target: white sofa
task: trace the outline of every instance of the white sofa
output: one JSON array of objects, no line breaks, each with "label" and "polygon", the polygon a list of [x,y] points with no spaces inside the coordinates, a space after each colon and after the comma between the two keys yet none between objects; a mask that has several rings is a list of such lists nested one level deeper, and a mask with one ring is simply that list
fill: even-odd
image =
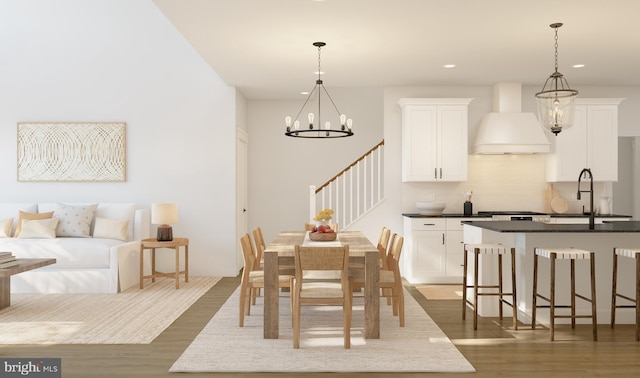
[{"label": "white sofa", "polygon": [[[95,205],[95,214],[91,222],[91,235],[84,237],[69,237],[56,235],[55,238],[28,238],[4,237],[0,237],[0,251],[9,251],[19,258],[54,258],[58,261],[55,264],[15,275],[11,277],[11,293],[116,293],[124,290],[139,282],[139,258],[140,240],[150,236],[150,211],[146,209],[138,209],[134,203],[100,203]],[[0,220],[13,218],[10,237],[14,235],[20,211],[31,213],[42,213],[54,210],[53,218],[60,213],[61,206],[72,207],[92,204],[22,203],[0,203]],[[117,223],[120,227],[120,236],[123,240],[106,235],[108,237],[93,237],[96,219],[103,224],[107,222]],[[124,220],[128,221],[125,238]]]}]

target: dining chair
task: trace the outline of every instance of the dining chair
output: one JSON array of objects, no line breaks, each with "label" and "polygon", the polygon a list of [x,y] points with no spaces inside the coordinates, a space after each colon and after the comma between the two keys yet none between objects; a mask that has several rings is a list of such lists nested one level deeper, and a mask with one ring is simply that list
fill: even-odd
[{"label": "dining chair", "polygon": [[[391,299],[393,315],[399,317],[399,321],[400,327],[404,327],[405,322],[404,315],[404,295],[402,279],[399,268],[399,264],[404,238],[394,233],[390,241],[389,252],[386,257],[388,269],[381,269],[379,273],[379,286],[381,290],[381,296],[386,297]],[[365,284],[363,271],[357,270],[354,275],[352,286],[357,289],[363,288]]]},{"label": "dining chair", "polygon": [[[264,271],[255,269],[255,262],[256,258],[250,238],[249,234],[245,234],[240,238],[244,265],[241,282],[239,304],[239,327],[244,327],[244,315],[250,315],[251,299],[254,293],[254,289],[264,288]],[[279,275],[278,284],[279,288],[286,287],[290,287],[291,275]]]},{"label": "dining chair", "polygon": [[389,240],[391,235],[391,230],[388,228],[383,226],[377,243],[377,247],[379,251],[382,264],[382,269],[388,269],[387,264],[387,249],[389,244]]},{"label": "dining chair", "polygon": [[[300,349],[301,308],[302,304],[313,304],[342,305],[343,311],[344,349],[350,349],[350,332],[352,315],[351,298],[351,286],[348,272],[349,256],[349,245],[338,247],[308,247],[295,245],[295,275],[292,281],[292,315],[294,336],[293,341],[293,348]],[[340,281],[328,280],[324,281],[316,279],[310,281],[303,278],[306,270],[319,271],[335,271],[340,272]]]},{"label": "dining chair", "polygon": [[266,248],[266,246],[262,232],[259,226],[252,230],[255,246],[256,257],[254,269],[258,270],[262,269],[263,263],[263,253]]},{"label": "dining chair", "polygon": [[[252,230],[253,237],[255,246],[255,254],[256,258],[254,262],[253,270],[263,270],[263,266],[264,262],[263,257],[264,250],[266,249],[266,244],[265,244],[263,235],[260,227],[258,226]],[[260,288],[253,288],[252,291],[252,304],[255,305],[256,303],[256,298],[260,296]]]}]

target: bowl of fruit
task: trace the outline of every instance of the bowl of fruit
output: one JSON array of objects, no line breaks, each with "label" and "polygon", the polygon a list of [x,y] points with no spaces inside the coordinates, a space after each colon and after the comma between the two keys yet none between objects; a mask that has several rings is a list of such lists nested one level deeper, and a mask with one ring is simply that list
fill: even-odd
[{"label": "bowl of fruit", "polygon": [[312,229],[309,233],[310,240],[315,241],[335,241],[337,237],[337,233],[328,225],[321,224],[321,225],[312,228]]}]

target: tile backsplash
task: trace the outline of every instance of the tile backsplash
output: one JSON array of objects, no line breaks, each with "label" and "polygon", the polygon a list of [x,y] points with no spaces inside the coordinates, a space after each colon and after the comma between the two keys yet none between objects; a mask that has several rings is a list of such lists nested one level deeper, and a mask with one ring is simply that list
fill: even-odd
[{"label": "tile backsplash", "polygon": [[[442,201],[447,203],[444,213],[463,213],[464,192],[472,190],[473,212],[488,210],[506,210],[550,212],[549,204],[545,197],[545,191],[551,187],[546,181],[546,161],[544,155],[470,155],[468,163],[468,178],[467,182],[445,183],[403,183],[403,212],[416,212],[415,201]],[[561,196],[568,200],[569,208],[566,213],[577,213],[582,211],[584,205],[588,210],[589,202],[589,194],[583,195],[580,201],[576,199],[578,171],[576,173],[576,182],[555,183],[551,185]],[[594,207],[598,204],[601,195],[611,195],[611,183],[594,183]],[[588,188],[588,183],[583,183],[584,189]]]}]

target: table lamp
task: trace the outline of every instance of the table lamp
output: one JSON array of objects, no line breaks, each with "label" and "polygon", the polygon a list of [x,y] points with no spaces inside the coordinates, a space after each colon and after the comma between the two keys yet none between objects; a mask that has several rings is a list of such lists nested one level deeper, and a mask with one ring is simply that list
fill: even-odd
[{"label": "table lamp", "polygon": [[151,214],[152,212],[151,220],[152,224],[158,224],[157,233],[157,241],[172,241],[173,239],[171,223],[172,224],[178,223],[178,211],[176,203],[152,203],[151,208]]}]

